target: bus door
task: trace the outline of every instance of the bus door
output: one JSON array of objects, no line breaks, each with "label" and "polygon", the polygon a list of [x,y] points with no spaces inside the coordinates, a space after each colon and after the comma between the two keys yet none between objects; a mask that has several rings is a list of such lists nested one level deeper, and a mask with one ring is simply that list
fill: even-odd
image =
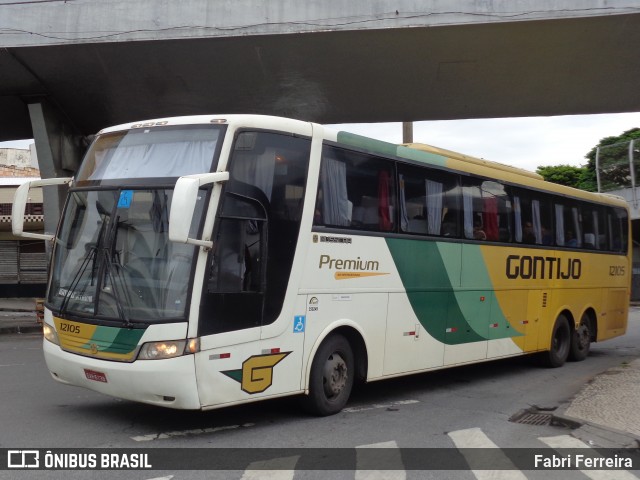
[{"label": "bus door", "polygon": [[299,390],[304,329],[297,335],[290,335],[288,331],[294,332],[294,321],[284,304],[284,294],[287,284],[288,272],[282,272],[283,264],[291,263],[294,250],[287,245],[284,254],[278,252],[278,234],[283,234],[277,220],[269,218],[265,206],[269,204],[256,190],[246,186],[230,184],[225,195],[214,232],[212,249],[208,257],[200,307],[198,335],[201,339],[201,351],[196,356],[196,371],[201,404],[205,406],[220,405]]},{"label": "bus door", "polygon": [[295,296],[292,292],[286,300],[301,222],[305,180],[308,167],[310,143],[309,139],[270,133],[244,132],[238,135],[230,165],[230,176],[217,215],[212,237],[213,245],[205,268],[199,316],[198,333],[202,346],[196,360],[196,373],[202,406],[222,405],[300,391],[304,330],[293,330],[297,324],[294,312],[304,312],[304,305],[293,305]]},{"label": "bus door", "polygon": [[196,356],[196,372],[201,404],[205,406],[216,405],[242,400],[252,388],[248,388],[244,379],[243,363],[253,355],[261,353],[260,336],[265,289],[265,274],[263,267],[266,254],[267,232],[267,216],[259,202],[226,193],[213,235],[213,247],[208,255],[199,314],[198,335],[201,339],[201,350]]}]

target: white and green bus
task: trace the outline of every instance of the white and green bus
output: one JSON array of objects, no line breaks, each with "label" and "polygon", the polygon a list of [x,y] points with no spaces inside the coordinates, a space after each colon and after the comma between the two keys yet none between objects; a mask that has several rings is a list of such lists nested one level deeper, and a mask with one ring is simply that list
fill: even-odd
[{"label": "white and green bus", "polygon": [[290,119],[249,115],[215,115],[161,119],[117,126],[99,131],[74,179],[42,180],[23,185],[16,194],[13,213],[13,233],[20,235],[29,186],[68,183],[70,187],[57,233],[51,237],[53,248],[44,321],[44,355],[53,379],[125,399],[180,409],[210,409],[301,393],[310,410],[320,415],[335,414],[345,406],[355,380],[369,381],[536,352],[550,367],[587,357],[591,343],[623,334],[626,330],[630,285],[629,214],[625,203],[616,197],[589,193],[546,183],[536,174],[423,145],[399,146]]}]

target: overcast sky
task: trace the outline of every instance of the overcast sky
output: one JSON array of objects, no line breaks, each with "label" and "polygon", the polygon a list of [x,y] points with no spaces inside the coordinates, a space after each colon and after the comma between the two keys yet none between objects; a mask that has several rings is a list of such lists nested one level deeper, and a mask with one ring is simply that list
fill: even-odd
[{"label": "overcast sky", "polygon": [[[533,171],[539,166],[565,164],[580,166],[586,163],[585,155],[604,137],[619,135],[625,131],[635,127],[640,127],[640,113],[571,116],[457,120],[415,122],[414,127],[414,142],[424,143],[470,155],[515,166]],[[402,143],[402,126],[397,123],[379,123],[377,124],[353,124],[331,125],[332,128],[340,129],[394,143]],[[0,148],[27,148],[32,140],[12,142],[0,142]]]},{"label": "overcast sky", "polygon": [[[604,137],[617,136],[629,129],[640,126],[640,113],[570,116],[435,121],[415,122],[414,127],[414,143],[425,143],[469,155],[519,167],[533,171],[539,166],[566,164],[578,166],[586,164],[585,155]],[[402,124],[356,124],[332,125],[332,127],[394,143],[402,143]]]}]

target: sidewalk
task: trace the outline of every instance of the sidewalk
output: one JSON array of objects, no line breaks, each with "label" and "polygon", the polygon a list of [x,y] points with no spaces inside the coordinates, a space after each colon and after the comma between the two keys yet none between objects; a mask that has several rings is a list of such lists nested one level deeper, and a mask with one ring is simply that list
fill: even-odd
[{"label": "sidewalk", "polygon": [[36,298],[9,298],[7,299],[0,299],[0,334],[30,333],[41,332],[42,328],[37,319],[36,310]]},{"label": "sidewalk", "polygon": [[606,448],[639,448],[640,441],[640,359],[635,359],[601,373],[585,384],[577,395],[567,404],[560,408],[553,416],[554,422],[578,428],[571,434],[587,443]]}]

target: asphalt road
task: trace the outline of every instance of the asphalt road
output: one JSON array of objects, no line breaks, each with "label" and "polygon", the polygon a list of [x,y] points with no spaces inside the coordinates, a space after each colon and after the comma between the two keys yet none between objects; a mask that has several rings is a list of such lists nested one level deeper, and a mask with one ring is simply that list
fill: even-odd
[{"label": "asphalt road", "polygon": [[[571,435],[570,428],[545,425],[525,425],[508,421],[515,413],[532,406],[552,408],[567,402],[594,376],[610,368],[640,357],[640,310],[632,309],[628,335],[592,346],[592,352],[587,360],[555,369],[540,368],[529,358],[486,363],[364,385],[356,391],[344,412],[328,418],[310,417],[301,411],[295,398],[276,400],[208,412],[175,411],[114,399],[83,389],[58,384],[48,376],[41,349],[41,336],[34,334],[0,336],[0,448],[208,448],[257,448],[262,447],[281,448],[284,457],[291,448],[380,446],[394,448],[460,448],[460,439],[482,438],[500,447],[545,447],[541,438]],[[143,472],[0,472],[0,478],[132,478],[136,479],[261,478],[274,473],[263,471],[252,477],[247,471],[222,472],[164,471]],[[378,478],[482,478],[469,471],[394,471]],[[347,471],[295,471],[295,478],[373,478],[367,470],[361,472]],[[587,478],[581,472],[561,472],[555,477],[547,472],[527,471],[526,476],[508,478]]]}]

